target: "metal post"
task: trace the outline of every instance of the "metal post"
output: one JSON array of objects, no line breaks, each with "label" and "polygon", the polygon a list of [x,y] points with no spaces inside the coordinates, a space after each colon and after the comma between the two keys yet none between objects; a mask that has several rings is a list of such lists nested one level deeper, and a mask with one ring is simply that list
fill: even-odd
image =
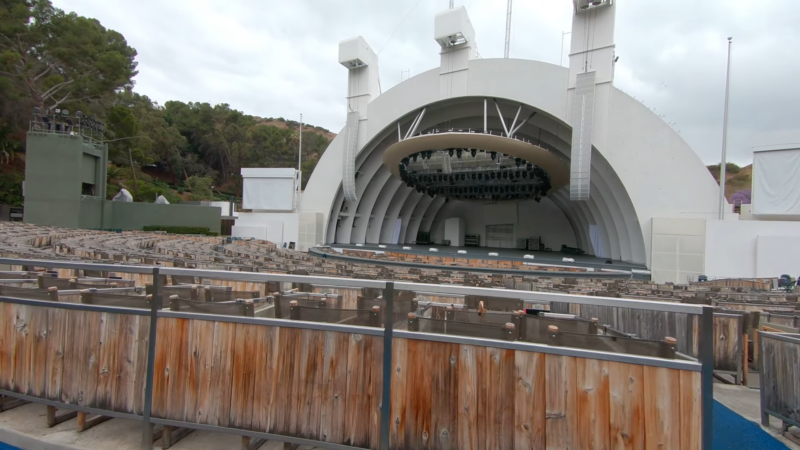
[{"label": "metal post", "polygon": [[567,34],[571,34],[573,32],[566,32],[562,31],[561,49],[560,62],[560,66],[563,66],[563,54],[564,42],[564,38]]},{"label": "metal post", "polygon": [[764,348],[763,342],[764,338],[760,330],[755,329],[759,347],[758,358],[759,374],[761,378],[760,381],[761,386],[760,393],[760,401],[761,423],[763,427],[769,427],[769,416],[766,411],[766,394],[763,382],[763,377],[765,373],[765,365],[763,356]]},{"label": "metal post", "polygon": [[302,134],[303,116],[301,112],[300,116],[299,135],[299,146],[298,161],[299,183],[298,190],[302,192],[302,165],[301,167],[302,161]]},{"label": "metal post", "polygon": [[726,173],[727,133],[728,123],[729,91],[731,57],[732,37],[728,37],[728,53],[726,79],[723,126],[722,152],[720,168],[720,193],[719,216],[719,220],[724,220],[724,214],[727,203],[725,195]]},{"label": "metal post", "polygon": [[383,295],[385,300],[385,315],[383,369],[383,375],[381,413],[380,450],[388,450],[389,446],[389,439],[391,416],[390,410],[391,396],[392,352],[392,348],[394,312],[393,313],[394,282],[387,282]]},{"label": "metal post", "polygon": [[488,113],[488,101],[485,97],[484,100],[484,133],[488,133],[488,117],[487,119]]},{"label": "metal post", "polygon": [[700,317],[700,326],[699,353],[698,358],[701,364],[701,394],[702,446],[702,450],[712,450],[713,432],[713,366],[714,362],[713,357],[713,314],[714,308],[710,306],[704,306],[702,314]]},{"label": "metal post", "polygon": [[159,267],[153,268],[153,290],[150,314],[150,327],[149,334],[145,392],[143,414],[142,420],[143,424],[143,429],[141,447],[142,450],[151,450],[153,446],[153,437],[154,425],[150,422],[152,403],[154,376],[154,364],[157,333],[157,324],[158,312],[162,306],[161,283],[162,279],[159,273]]}]

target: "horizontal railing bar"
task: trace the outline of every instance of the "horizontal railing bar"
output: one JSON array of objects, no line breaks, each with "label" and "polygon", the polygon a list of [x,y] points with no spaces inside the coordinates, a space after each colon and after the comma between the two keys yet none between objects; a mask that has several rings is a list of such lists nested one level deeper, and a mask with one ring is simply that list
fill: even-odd
[{"label": "horizontal railing bar", "polygon": [[764,331],[759,330],[759,338],[764,337],[800,345],[800,335],[794,334],[794,335],[787,333],[776,333]]},{"label": "horizontal railing bar", "polygon": [[82,412],[90,414],[98,415],[129,420],[139,421],[143,420],[141,416],[133,414],[117,412],[82,406],[64,403],[42,398],[0,389],[0,395],[3,395],[16,398],[33,403],[42,404],[49,406],[53,406],[59,409]]},{"label": "horizontal railing bar", "polygon": [[221,315],[184,312],[164,310],[160,310],[157,317],[164,318],[172,318],[196,320],[200,320],[268,326],[338,332],[377,336],[383,337],[384,333],[382,328],[335,324],[331,323],[281,319],[252,317]]},{"label": "horizontal railing bar", "polygon": [[138,266],[124,265],[98,264],[67,260],[38,260],[24,259],[0,258],[0,264],[11,265],[17,265],[50,268],[60,268],[86,270],[108,271],[128,273],[151,274],[153,270],[153,266]]},{"label": "horizontal railing bar", "polygon": [[[788,424],[790,424],[796,427],[800,428],[800,422],[790,419],[779,413],[768,409],[764,407],[764,412],[769,415],[774,417]],[[760,395],[764,395],[763,393]]]},{"label": "horizontal railing bar", "polygon": [[386,281],[327,277],[266,273],[244,272],[236,272],[216,270],[194,269],[166,267],[162,267],[159,274],[166,275],[191,276],[205,278],[224,280],[251,282],[269,282],[267,281],[313,284],[324,284],[335,285],[339,287],[351,287],[360,288],[365,287],[372,288],[385,289],[386,285]]},{"label": "horizontal railing bar", "polygon": [[149,309],[142,309],[111,306],[107,306],[78,303],[61,302],[42,300],[38,300],[19,298],[4,296],[0,296],[0,303],[10,303],[37,307],[61,309],[71,310],[86,311],[127,315],[148,316],[150,313]]},{"label": "horizontal railing bar", "polygon": [[275,434],[252,431],[236,428],[231,428],[202,424],[170,420],[155,418],[151,418],[151,423],[174,427],[187,428],[218,433],[232,434],[242,436],[258,438],[264,438],[269,440],[280,441],[305,446],[335,450],[367,450],[366,448],[326,442]]},{"label": "horizontal railing bar", "polygon": [[696,362],[657,358],[644,356],[595,351],[569,347],[554,346],[516,341],[506,341],[450,335],[394,330],[394,339],[404,338],[409,339],[486,347],[533,352],[576,357],[642,365],[700,372],[702,365]]},{"label": "horizontal railing bar", "polygon": [[491,297],[520,299],[524,301],[544,301],[615,307],[691,314],[698,315],[702,314],[703,308],[711,308],[711,306],[641,300],[633,300],[613,298],[531,291],[525,291],[451,285],[437,285],[403,282],[395,282],[395,290],[417,290],[442,294],[452,294],[475,295]]},{"label": "horizontal railing bar", "polygon": [[[704,309],[711,306],[641,300],[633,300],[603,297],[595,297],[567,294],[449,285],[442,285],[402,282],[395,282],[396,290],[413,290],[428,294],[449,295],[475,295],[504,298],[510,297],[532,302],[541,302],[545,301],[617,307],[645,310],[650,310],[700,315]],[[212,279],[251,282],[262,282],[273,281],[312,284],[324,284],[359,288],[363,287],[385,289],[386,281],[267,273],[240,272],[166,267],[159,267],[161,275],[177,275],[203,277]],[[68,261],[31,260],[0,258],[0,264],[27,265],[37,267],[56,267],[114,271],[128,273],[151,274],[154,267],[148,266],[131,266],[79,263]]]},{"label": "horizontal railing bar", "polygon": [[0,285],[5,284],[13,284],[34,283],[38,283],[38,279],[34,278],[29,278],[27,279],[0,279]]}]

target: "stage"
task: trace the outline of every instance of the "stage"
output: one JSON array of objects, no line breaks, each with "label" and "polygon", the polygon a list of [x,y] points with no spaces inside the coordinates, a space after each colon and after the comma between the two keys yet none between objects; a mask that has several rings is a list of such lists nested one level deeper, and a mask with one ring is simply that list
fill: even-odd
[{"label": "stage", "polygon": [[[582,276],[605,273],[616,271],[626,272],[634,278],[649,278],[649,272],[644,265],[621,261],[614,261],[610,264],[606,263],[610,259],[597,257],[590,255],[577,255],[559,252],[528,251],[506,248],[470,247],[456,247],[436,245],[417,245],[365,244],[357,245],[331,244],[330,249],[340,253],[344,250],[399,253],[414,256],[424,255],[456,258],[456,265],[461,266],[468,264],[463,260],[472,259],[506,261],[519,261],[524,263],[572,268],[583,268],[591,271]],[[533,255],[535,259],[525,259],[524,255]],[[430,248],[437,248],[437,252],[431,252]],[[569,258],[575,261],[564,261],[563,258]],[[466,254],[459,254],[458,251],[466,251]],[[488,253],[497,253],[497,256],[492,256]],[[370,258],[370,262],[379,262]],[[459,265],[459,259],[465,262]]]}]

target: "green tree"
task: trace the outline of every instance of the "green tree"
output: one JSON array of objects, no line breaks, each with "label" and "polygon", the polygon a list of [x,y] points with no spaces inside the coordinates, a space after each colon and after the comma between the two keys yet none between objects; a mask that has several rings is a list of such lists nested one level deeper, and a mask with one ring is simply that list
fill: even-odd
[{"label": "green tree", "polygon": [[99,21],[63,11],[54,7],[49,0],[4,0],[0,5],[0,75],[11,78],[20,86],[24,86],[35,105],[41,108],[55,108],[70,102],[76,103],[108,95],[119,89],[132,86],[132,78],[137,74],[135,58],[137,53],[118,32],[104,28]]},{"label": "green tree", "polygon": [[127,156],[127,161],[131,168],[134,185],[134,194],[138,194],[138,181],[136,171],[137,164],[145,163],[149,159],[142,148],[136,145],[141,141],[139,134],[139,124],[131,109],[127,107],[118,105],[112,107],[108,113],[108,127],[106,131],[111,135],[110,149],[114,151],[117,155],[122,154]]},{"label": "green tree", "polygon": [[206,200],[212,200],[212,192],[211,188],[213,184],[213,179],[209,177],[191,176],[186,180],[186,184],[192,191],[190,198],[195,201]]}]

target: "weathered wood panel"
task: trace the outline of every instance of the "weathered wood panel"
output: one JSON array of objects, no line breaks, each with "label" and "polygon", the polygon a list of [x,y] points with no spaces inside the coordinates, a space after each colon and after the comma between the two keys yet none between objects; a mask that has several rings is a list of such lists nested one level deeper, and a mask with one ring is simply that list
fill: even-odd
[{"label": "weathered wood panel", "polygon": [[[700,373],[556,355],[485,347],[413,340],[394,339],[390,448],[463,449],[559,449],[608,449],[641,450],[646,448],[699,449],[700,435]],[[450,386],[449,396],[444,392]]]},{"label": "weathered wood panel", "polygon": [[547,448],[555,450],[560,449],[567,450],[578,447],[578,427],[586,424],[579,424],[576,397],[576,358],[566,356],[546,355],[546,434]]},{"label": "weathered wood panel", "polygon": [[156,347],[153,416],[162,418],[273,433],[377,449],[380,439],[380,406],[382,387],[383,342],[381,338],[362,335],[257,325],[182,319],[160,318]]},{"label": "weathered wood panel", "polygon": [[136,414],[135,405],[141,394],[136,395],[136,371],[143,365],[136,362],[141,345],[146,356],[146,344],[136,340],[140,319],[136,316],[70,310],[4,303],[0,307],[0,383],[4,389],[45,399],[71,404],[119,412]]},{"label": "weathered wood panel", "polygon": [[796,342],[790,342],[772,338],[766,333],[760,333],[759,337],[763,350],[761,355],[763,371],[760,375],[761,391],[765,408],[770,411],[781,415],[800,424],[800,378],[797,374],[797,369],[800,365],[800,339]]},{"label": "weathered wood panel", "polygon": [[577,384],[576,388],[579,430],[578,435],[578,448],[605,450],[610,449],[610,420],[609,385],[608,362],[590,359],[577,358]]},{"label": "weathered wood panel", "polygon": [[644,366],[644,393],[645,449],[665,449],[680,448],[681,423],[680,394],[680,371],[663,368]]},{"label": "weathered wood panel", "polygon": [[609,432],[611,448],[622,450],[643,450],[645,446],[644,411],[644,381],[643,366],[612,362],[608,362],[609,382]]},{"label": "weathered wood panel", "polygon": [[742,348],[744,332],[742,325],[743,321],[741,316],[725,315],[715,315],[713,319],[714,327],[714,369],[718,370],[738,372],[742,367]]}]

